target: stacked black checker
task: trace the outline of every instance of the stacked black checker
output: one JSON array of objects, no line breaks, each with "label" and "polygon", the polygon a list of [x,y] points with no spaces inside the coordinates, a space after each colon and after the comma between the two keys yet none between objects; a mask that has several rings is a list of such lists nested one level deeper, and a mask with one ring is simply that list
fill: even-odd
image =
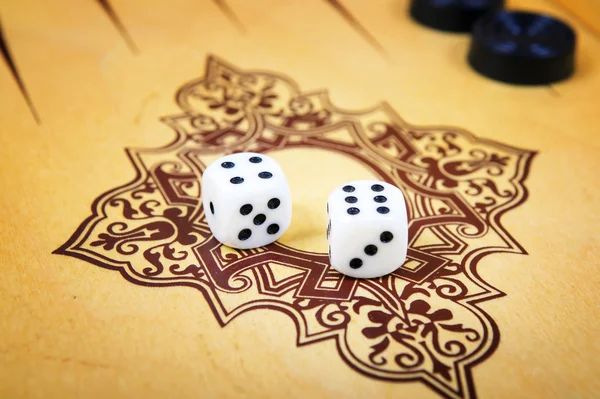
[{"label": "stacked black checker", "polygon": [[409,12],[413,19],[421,24],[437,30],[455,32],[472,33],[467,60],[473,69],[482,75],[495,80],[511,84],[524,85],[544,85],[561,81],[571,76],[575,70],[577,39],[575,30],[565,22],[555,17],[543,13],[521,10],[503,10],[505,0],[411,0]]}]

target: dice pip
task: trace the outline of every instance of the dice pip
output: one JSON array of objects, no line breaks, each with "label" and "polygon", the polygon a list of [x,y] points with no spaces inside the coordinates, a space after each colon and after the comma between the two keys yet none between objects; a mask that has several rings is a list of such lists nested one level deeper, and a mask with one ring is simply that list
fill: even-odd
[{"label": "dice pip", "polygon": [[357,278],[371,278],[378,277],[391,273],[401,266],[406,259],[408,240],[408,226],[406,206],[403,194],[398,188],[385,182],[373,180],[363,180],[350,182],[334,190],[328,197],[327,208],[328,221],[327,230],[330,263],[333,268],[343,274]]},{"label": "dice pip", "polygon": [[263,154],[245,152],[228,155],[216,160],[207,167],[202,176],[202,200],[209,228],[218,241],[233,248],[246,249],[268,245],[281,237],[290,225],[292,212],[291,194],[284,171],[273,158]]}]

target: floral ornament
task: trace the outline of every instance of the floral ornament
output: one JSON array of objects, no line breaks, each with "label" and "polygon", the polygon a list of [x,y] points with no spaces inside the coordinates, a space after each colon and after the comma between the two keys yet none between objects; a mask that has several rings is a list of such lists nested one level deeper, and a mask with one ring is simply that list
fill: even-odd
[{"label": "floral ornament", "polygon": [[[363,375],[396,383],[420,380],[442,396],[457,398],[476,397],[471,367],[489,357],[499,343],[498,326],[477,304],[504,294],[481,279],[476,268],[481,257],[498,252],[527,253],[500,223],[500,216],[524,202],[528,196],[524,184],[534,153],[479,138],[459,128],[423,128],[407,124],[386,103],[365,111],[343,111],[332,105],[325,91],[302,93],[292,79],[268,72],[242,71],[214,57],[208,58],[205,77],[181,86],[175,99],[182,112],[161,119],[177,133],[177,140],[162,148],[127,151],[138,175],[134,181],[100,195],[92,205],[92,214],[55,253],[72,256],[121,273],[128,281],[145,286],[185,286],[200,290],[221,326],[231,323],[238,315],[258,308],[284,312],[296,323],[298,345],[335,343],[342,361]],[[238,151],[283,151],[296,148],[315,148],[350,157],[404,192],[407,204],[410,239],[407,260],[401,268],[384,278],[356,281],[330,269],[327,254],[304,251],[277,243],[261,248],[238,250],[221,245],[210,233],[201,204],[201,178],[206,165],[219,156]]]}]

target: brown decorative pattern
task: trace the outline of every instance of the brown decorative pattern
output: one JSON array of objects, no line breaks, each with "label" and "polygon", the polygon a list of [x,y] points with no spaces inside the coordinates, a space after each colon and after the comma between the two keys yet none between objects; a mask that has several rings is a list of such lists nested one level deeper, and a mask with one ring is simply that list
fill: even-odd
[{"label": "brown decorative pattern", "polygon": [[[471,367],[489,357],[500,341],[496,323],[476,304],[504,295],[479,277],[475,266],[484,255],[500,252],[527,253],[500,224],[501,215],[527,199],[524,183],[534,153],[482,139],[458,128],[410,127],[386,103],[362,112],[342,111],[331,104],[325,91],[302,93],[291,79],[271,73],[241,71],[216,58],[209,57],[205,77],[182,86],[175,99],[183,112],[162,119],[178,134],[176,140],[163,148],[127,151],[138,173],[134,181],[101,195],[92,205],[93,213],[56,253],[73,256],[121,273],[128,281],[147,286],[189,286],[200,290],[222,327],[239,315],[257,308],[279,310],[290,316],[297,328],[297,346],[330,340],[335,343],[344,362],[365,376],[397,382],[420,380],[445,397],[475,397]],[[200,203],[202,171],[215,156],[241,151],[266,152],[297,147],[315,147],[352,157],[404,192],[408,206],[410,246],[407,261],[397,272],[383,278],[359,281],[342,276],[329,267],[327,254],[306,252],[277,243],[253,250],[236,250],[220,245],[211,235]]]}]

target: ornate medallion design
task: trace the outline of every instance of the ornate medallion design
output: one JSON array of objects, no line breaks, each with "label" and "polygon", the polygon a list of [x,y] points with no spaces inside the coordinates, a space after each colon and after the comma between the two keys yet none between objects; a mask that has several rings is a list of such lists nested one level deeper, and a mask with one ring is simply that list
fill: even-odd
[{"label": "ornate medallion design", "polygon": [[[163,148],[126,150],[138,174],[132,182],[100,195],[92,204],[92,214],[56,253],[76,257],[108,269],[119,271],[128,281],[145,286],[189,286],[202,292],[218,323],[224,327],[242,313],[261,308],[286,313],[297,326],[297,346],[318,343],[336,346],[345,363],[365,376],[397,382],[420,380],[443,396],[460,398],[476,396],[470,368],[489,357],[499,343],[499,330],[491,317],[478,307],[478,303],[504,295],[481,279],[477,272],[477,262],[486,255],[499,252],[527,253],[500,224],[502,214],[524,202],[528,196],[524,184],[534,153],[476,137],[458,128],[412,126],[403,121],[386,103],[365,111],[344,111],[331,104],[325,91],[303,93],[290,78],[269,72],[240,70],[214,57],[208,57],[205,77],[182,86],[175,97],[181,113],[161,119],[176,132],[176,140]],[[395,273],[383,278],[359,281],[342,276],[329,267],[327,253],[308,252],[278,243],[252,250],[235,250],[221,245],[211,236],[200,201],[202,171],[215,157],[239,151],[267,152],[301,147],[318,148],[351,157],[385,181],[398,186],[405,194],[410,225],[408,261]]]}]

